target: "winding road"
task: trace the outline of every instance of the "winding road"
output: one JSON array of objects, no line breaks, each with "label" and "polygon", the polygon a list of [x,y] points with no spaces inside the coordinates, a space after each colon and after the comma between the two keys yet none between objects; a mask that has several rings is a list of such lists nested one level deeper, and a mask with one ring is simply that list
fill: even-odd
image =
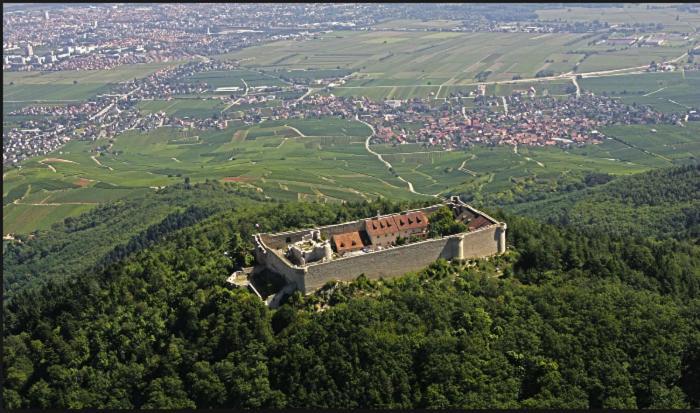
[{"label": "winding road", "polygon": [[[366,138],[365,143],[365,147],[368,152],[373,155],[377,157],[387,168],[395,172],[395,171],[392,165],[382,157],[382,155],[376,152],[371,149],[369,144],[371,139],[376,133],[375,129],[372,125],[367,122],[360,120],[358,114],[354,117],[358,121],[366,125],[371,129],[372,133]],[[415,191],[413,184],[397,174],[396,173],[396,178],[407,184],[410,192],[419,195],[433,197],[438,197],[438,194],[426,194]]]}]

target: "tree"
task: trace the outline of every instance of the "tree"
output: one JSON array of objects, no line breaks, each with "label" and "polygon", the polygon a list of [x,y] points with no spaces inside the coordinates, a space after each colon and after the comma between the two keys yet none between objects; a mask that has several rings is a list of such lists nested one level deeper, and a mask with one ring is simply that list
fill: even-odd
[{"label": "tree", "polygon": [[244,241],[239,232],[235,232],[229,241],[228,247],[229,257],[233,262],[236,268],[248,267],[253,264],[254,258],[249,252],[252,251],[252,243]]},{"label": "tree", "polygon": [[429,216],[428,238],[432,238],[445,236],[467,231],[467,228],[465,224],[456,220],[451,210],[447,206],[443,206]]},{"label": "tree", "polygon": [[199,361],[194,364],[192,368],[192,372],[188,373],[189,388],[196,403],[197,408],[210,408],[224,405],[226,398],[226,389],[207,361]]},{"label": "tree", "polygon": [[183,386],[182,381],[176,376],[158,377],[150,383],[147,389],[146,402],[141,408],[150,409],[193,409],[197,407],[193,401],[188,398]]}]

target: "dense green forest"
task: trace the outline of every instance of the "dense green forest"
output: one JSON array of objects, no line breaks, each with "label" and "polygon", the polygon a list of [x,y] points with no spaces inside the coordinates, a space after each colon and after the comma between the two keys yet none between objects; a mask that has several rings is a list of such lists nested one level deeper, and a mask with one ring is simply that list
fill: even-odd
[{"label": "dense green forest", "polygon": [[660,169],[638,174],[617,178],[601,185],[595,184],[610,179],[602,176],[589,175],[587,181],[589,187],[548,197],[543,200],[512,205],[504,207],[515,214],[531,216],[559,225],[571,225],[581,228],[592,228],[617,234],[632,234],[644,236],[698,237],[700,233],[700,165],[691,165],[683,167]]},{"label": "dense green forest", "polygon": [[70,217],[46,231],[38,231],[34,236],[16,235],[19,242],[3,243],[3,285],[6,296],[25,286],[43,282],[47,278],[59,277],[71,274],[79,274],[95,266],[123,255],[128,244],[133,251],[157,240],[153,237],[190,224],[226,209],[238,208],[262,200],[255,192],[212,181],[196,185],[175,185],[147,195],[139,195],[104,204],[89,212],[76,217]]},{"label": "dense green forest", "polygon": [[[508,222],[508,254],[490,259],[456,263],[439,261],[422,271],[391,280],[370,281],[361,276],[350,284],[330,283],[317,293],[306,297],[296,292],[280,309],[270,310],[254,294],[227,285],[224,280],[249,247],[252,233],[328,224],[408,207],[386,201],[338,205],[262,202],[225,186],[213,184],[173,188],[168,202],[190,196],[175,212],[155,214],[136,228],[122,229],[114,240],[100,240],[125,214],[138,223],[141,208],[109,213],[97,211],[52,229],[53,239],[39,238],[8,247],[3,268],[15,275],[12,299],[4,303],[3,403],[7,407],[102,408],[261,407],[462,407],[621,408],[700,407],[700,247],[693,232],[675,231],[671,238],[662,225],[620,233],[574,220],[555,225],[496,210],[493,215]],[[665,171],[676,175],[667,189],[635,195],[637,189],[664,181],[649,178],[608,191],[608,208],[619,201],[670,205],[689,188],[675,190],[685,184],[697,192],[697,169]],[[80,263],[79,252],[56,246],[76,242],[73,234],[83,234],[85,246],[99,242],[101,250]],[[56,274],[22,285],[23,270],[37,275],[66,257],[76,257]],[[612,226],[617,216],[625,226],[634,223],[622,214],[610,216]]]}]

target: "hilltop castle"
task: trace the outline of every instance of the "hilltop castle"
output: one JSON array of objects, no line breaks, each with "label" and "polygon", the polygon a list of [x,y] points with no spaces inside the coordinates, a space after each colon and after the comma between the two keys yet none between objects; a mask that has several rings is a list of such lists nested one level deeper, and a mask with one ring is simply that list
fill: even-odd
[{"label": "hilltop castle", "polygon": [[[332,280],[349,281],[362,274],[372,279],[399,276],[407,272],[420,270],[439,258],[459,260],[489,256],[506,252],[506,224],[498,221],[464,203],[457,197],[452,197],[448,202],[419,209],[311,229],[269,234],[263,233],[254,235],[255,248],[254,252],[258,265],[283,276],[288,284],[305,293],[310,293]],[[452,211],[454,219],[465,224],[468,231],[452,235],[428,238],[431,214],[445,205]]]}]

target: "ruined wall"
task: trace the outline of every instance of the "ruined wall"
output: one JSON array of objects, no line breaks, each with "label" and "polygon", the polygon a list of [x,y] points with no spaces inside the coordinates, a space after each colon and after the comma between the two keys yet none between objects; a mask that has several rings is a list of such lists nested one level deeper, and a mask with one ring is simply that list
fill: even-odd
[{"label": "ruined wall", "polygon": [[[333,280],[350,281],[363,273],[369,278],[374,279],[381,277],[389,278],[402,275],[408,272],[421,270],[439,258],[450,259],[464,259],[486,257],[505,251],[505,225],[475,209],[461,202],[450,203],[449,206],[458,206],[457,214],[470,215],[481,215],[496,224],[466,233],[414,243],[350,257],[340,258],[329,262],[311,263],[303,268],[295,267],[270,248],[284,248],[289,237],[293,242],[301,240],[303,235],[308,234],[312,229],[273,234],[259,234],[260,243],[256,249],[257,261],[271,270],[279,273],[305,293],[309,293],[321,287],[327,282]],[[317,228],[327,240],[334,234],[364,229],[364,219],[351,222]],[[435,205],[415,210],[430,214],[443,205]],[[499,240],[502,240],[502,251],[499,251]]]},{"label": "ruined wall", "polygon": [[274,234],[275,235],[261,234],[266,245],[270,248],[274,248],[278,249],[285,248],[287,244],[287,238],[291,239],[291,242],[297,242],[302,240],[302,236],[307,234],[314,230],[319,230],[322,236],[326,239],[330,239],[332,235],[341,233],[364,230],[364,220],[357,221],[329,226],[292,231]]},{"label": "ruined wall", "polygon": [[453,244],[458,243],[458,238],[447,238],[425,241],[352,257],[338,259],[327,263],[308,265],[303,290],[306,293],[312,292],[331,280],[351,281],[362,273],[372,280],[381,277],[387,278],[402,275],[408,272],[422,269],[439,258],[452,259],[456,250]]},{"label": "ruined wall", "polygon": [[[273,234],[259,234],[267,247],[270,248],[281,249],[286,247],[288,238],[293,242],[297,242],[302,240],[302,236],[307,234],[313,230],[319,230],[324,238],[329,239],[336,234],[365,230],[364,219],[355,221],[313,228],[284,232]],[[422,211],[427,214],[434,212],[443,205],[439,204],[423,208],[406,211],[404,212]],[[394,213],[385,215],[396,215]]]},{"label": "ruined wall", "polygon": [[265,247],[265,251],[256,248],[255,254],[257,262],[261,265],[263,265],[268,269],[281,275],[284,276],[287,282],[296,284],[301,289],[303,289],[304,277],[305,272],[303,268],[296,268],[287,260],[279,256],[275,251]]}]

